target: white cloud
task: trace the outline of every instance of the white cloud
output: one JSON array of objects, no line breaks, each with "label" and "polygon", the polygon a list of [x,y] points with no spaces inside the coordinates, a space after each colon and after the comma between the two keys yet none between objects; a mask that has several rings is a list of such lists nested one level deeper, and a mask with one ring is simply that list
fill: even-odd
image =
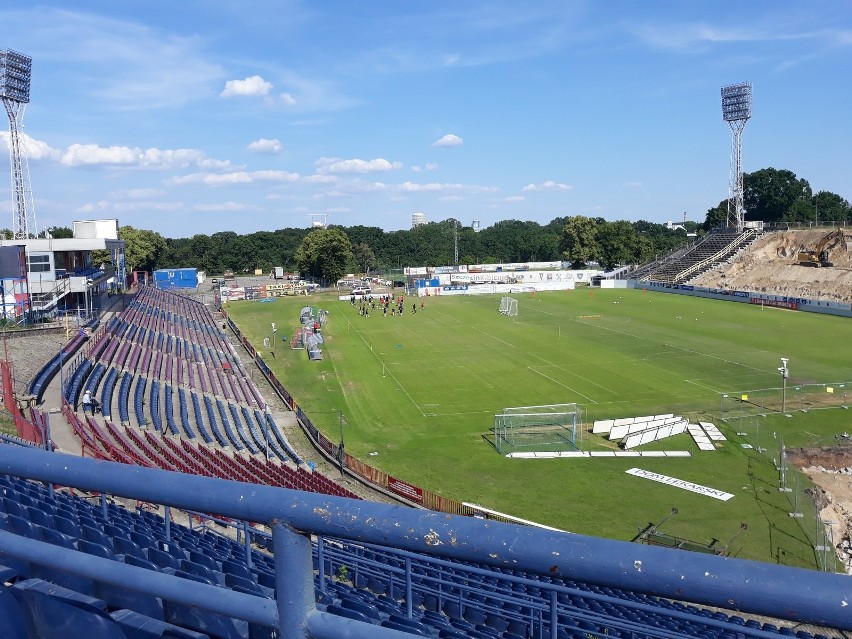
[{"label": "white cloud", "polygon": [[299,174],[285,171],[269,170],[251,171],[236,171],[225,173],[200,172],[172,178],[165,181],[169,185],[201,184],[208,186],[214,186],[257,183],[255,182],[295,182],[300,178]]},{"label": "white cloud", "polygon": [[332,175],[324,175],[314,174],[309,176],[305,176],[303,179],[304,182],[315,184],[327,184],[334,183],[338,182],[340,178],[336,176]]},{"label": "white cloud", "polygon": [[260,210],[259,206],[229,201],[227,202],[212,204],[195,204],[192,208],[197,211],[214,212],[233,212],[250,210],[255,211]]},{"label": "white cloud", "polygon": [[287,105],[296,105],[296,100],[290,93],[284,92],[279,95],[282,102]]},{"label": "white cloud", "polygon": [[630,182],[626,182],[625,181],[624,186],[630,188],[639,188],[643,186],[643,183],[639,181],[632,181]]},{"label": "white cloud", "polygon": [[271,139],[261,138],[252,142],[248,146],[248,150],[254,153],[263,154],[279,154],[283,148],[282,143],[277,139]]},{"label": "white cloud", "polygon": [[519,202],[527,200],[524,196],[520,195],[516,195],[514,196],[509,196],[505,198],[506,203],[507,202]]},{"label": "white cloud", "polygon": [[344,160],[340,158],[332,158],[322,157],[314,163],[319,173],[359,173],[380,172],[398,169],[402,167],[401,162],[391,162],[382,158],[378,158],[370,160],[354,159]]},{"label": "white cloud", "polygon": [[458,195],[449,195],[438,198],[438,201],[445,202],[455,202],[464,200],[464,198]]},{"label": "white cloud", "polygon": [[439,168],[439,164],[434,162],[427,162],[424,167],[416,166],[412,166],[411,169],[414,172],[422,172],[423,170],[430,171],[435,170]]},{"label": "white cloud", "polygon": [[103,200],[93,202],[89,202],[79,207],[75,212],[84,213],[95,213],[110,212],[123,213],[141,211],[169,211],[180,210],[184,208],[183,204],[179,202],[137,201],[131,202],[127,202]]},{"label": "white cloud", "polygon": [[152,168],[183,168],[191,166],[220,169],[230,167],[230,162],[207,157],[204,153],[196,149],[184,149],[164,150],[153,148],[143,150],[138,147],[116,146],[103,147],[93,144],[71,144],[58,158],[60,164],[70,167],[104,165]]},{"label": "white cloud", "polygon": [[[21,131],[19,141],[29,160],[56,160],[62,152],[51,147],[45,142],[33,138],[22,132]],[[0,133],[0,139],[8,152],[10,134],[4,131]]]},{"label": "white cloud", "polygon": [[403,192],[430,192],[453,191],[465,191],[474,193],[491,192],[499,190],[497,187],[490,187],[475,185],[469,185],[457,183],[420,183],[406,182],[399,185],[398,189]]},{"label": "white cloud", "polygon": [[539,184],[528,184],[522,188],[522,192],[541,191],[566,191],[573,190],[573,186],[567,184],[559,183],[549,180]]},{"label": "white cloud", "polygon": [[446,134],[431,144],[434,147],[451,147],[460,146],[464,144],[463,138],[460,137],[454,134]]},{"label": "white cloud", "polygon": [[226,81],[224,90],[220,94],[221,97],[247,96],[266,96],[273,87],[272,83],[265,80],[259,75],[254,75],[241,80],[230,80]]},{"label": "white cloud", "polygon": [[131,198],[138,199],[156,197],[164,195],[165,191],[158,189],[149,188],[145,189],[137,188],[139,189],[132,189],[128,192],[127,196]]}]

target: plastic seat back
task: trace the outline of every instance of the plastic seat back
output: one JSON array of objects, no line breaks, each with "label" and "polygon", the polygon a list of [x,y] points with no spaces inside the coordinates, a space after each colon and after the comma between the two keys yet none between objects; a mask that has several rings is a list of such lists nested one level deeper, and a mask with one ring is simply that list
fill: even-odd
[{"label": "plastic seat back", "polygon": [[105,605],[102,601],[85,596],[57,585],[34,579],[16,584],[12,590],[26,614],[31,636],[42,638],[62,637],[69,639],[90,639],[94,637],[106,639],[126,639],[118,624],[105,612]]},{"label": "plastic seat back", "polygon": [[5,639],[28,639],[27,630],[27,618],[23,609],[18,601],[7,587],[0,585],[0,635]]},{"label": "plastic seat back", "polygon": [[122,627],[127,639],[157,639],[161,637],[167,637],[171,639],[208,639],[208,635],[176,626],[131,610],[118,610],[111,615],[116,622]]}]

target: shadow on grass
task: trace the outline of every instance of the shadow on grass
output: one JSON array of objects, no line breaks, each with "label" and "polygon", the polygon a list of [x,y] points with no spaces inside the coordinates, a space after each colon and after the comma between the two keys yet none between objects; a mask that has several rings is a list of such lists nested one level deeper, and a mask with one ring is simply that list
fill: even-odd
[{"label": "shadow on grass", "polygon": [[493,432],[488,432],[481,435],[482,439],[493,448],[494,451],[499,453],[496,444],[494,437]]},{"label": "shadow on grass", "polygon": [[[794,525],[801,536],[793,534],[779,527],[770,516],[771,511],[785,514],[789,512],[787,508],[764,499],[759,496],[758,490],[762,490],[764,494],[772,494],[770,490],[762,486],[758,488],[758,483],[770,484],[764,480],[756,478],[754,464],[760,460],[749,455],[747,473],[750,481],[755,501],[765,520],[769,531],[769,554],[779,563],[789,564],[781,558],[787,557],[795,558],[803,565],[812,565],[819,568],[818,558],[808,536],[803,527],[801,519],[794,519]],[[775,537],[785,537],[791,546],[781,546],[780,540]]]}]

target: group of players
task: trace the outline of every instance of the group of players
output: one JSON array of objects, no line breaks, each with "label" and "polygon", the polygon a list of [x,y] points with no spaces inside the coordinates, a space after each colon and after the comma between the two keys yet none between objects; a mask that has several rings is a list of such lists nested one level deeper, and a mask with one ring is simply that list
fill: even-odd
[{"label": "group of players", "polygon": [[[369,317],[371,310],[374,312],[381,311],[384,317],[387,317],[388,313],[392,316],[402,316],[404,312],[404,308],[405,300],[403,296],[395,297],[388,294],[375,297],[371,295],[367,295],[360,298],[360,303],[355,295],[351,295],[351,302],[353,306],[358,305],[359,315],[365,317]],[[416,314],[418,309],[415,301],[411,308],[412,314]],[[420,309],[424,308],[424,304],[421,300]]]}]

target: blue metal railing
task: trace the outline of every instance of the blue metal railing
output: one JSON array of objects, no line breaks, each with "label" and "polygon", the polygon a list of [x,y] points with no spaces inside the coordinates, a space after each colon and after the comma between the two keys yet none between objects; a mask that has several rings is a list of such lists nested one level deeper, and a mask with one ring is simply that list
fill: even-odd
[{"label": "blue metal railing", "polygon": [[271,527],[276,566],[277,617],[271,613],[271,604],[261,599],[249,602],[242,593],[219,590],[214,598],[203,588],[181,588],[149,574],[128,576],[128,567],[112,561],[96,562],[92,557],[0,532],[0,550],[5,554],[55,566],[111,583],[133,584],[134,589],[191,605],[276,627],[290,636],[338,637],[344,625],[349,637],[402,636],[374,625],[365,627],[316,610],[310,534],[359,543],[370,543],[434,557],[551,576],[728,609],[838,628],[852,629],[852,582],[845,576],[731,558],[724,558],[495,522],[363,501],[113,463],[0,444],[0,473],[190,510],[215,513],[235,519],[265,523]]}]

